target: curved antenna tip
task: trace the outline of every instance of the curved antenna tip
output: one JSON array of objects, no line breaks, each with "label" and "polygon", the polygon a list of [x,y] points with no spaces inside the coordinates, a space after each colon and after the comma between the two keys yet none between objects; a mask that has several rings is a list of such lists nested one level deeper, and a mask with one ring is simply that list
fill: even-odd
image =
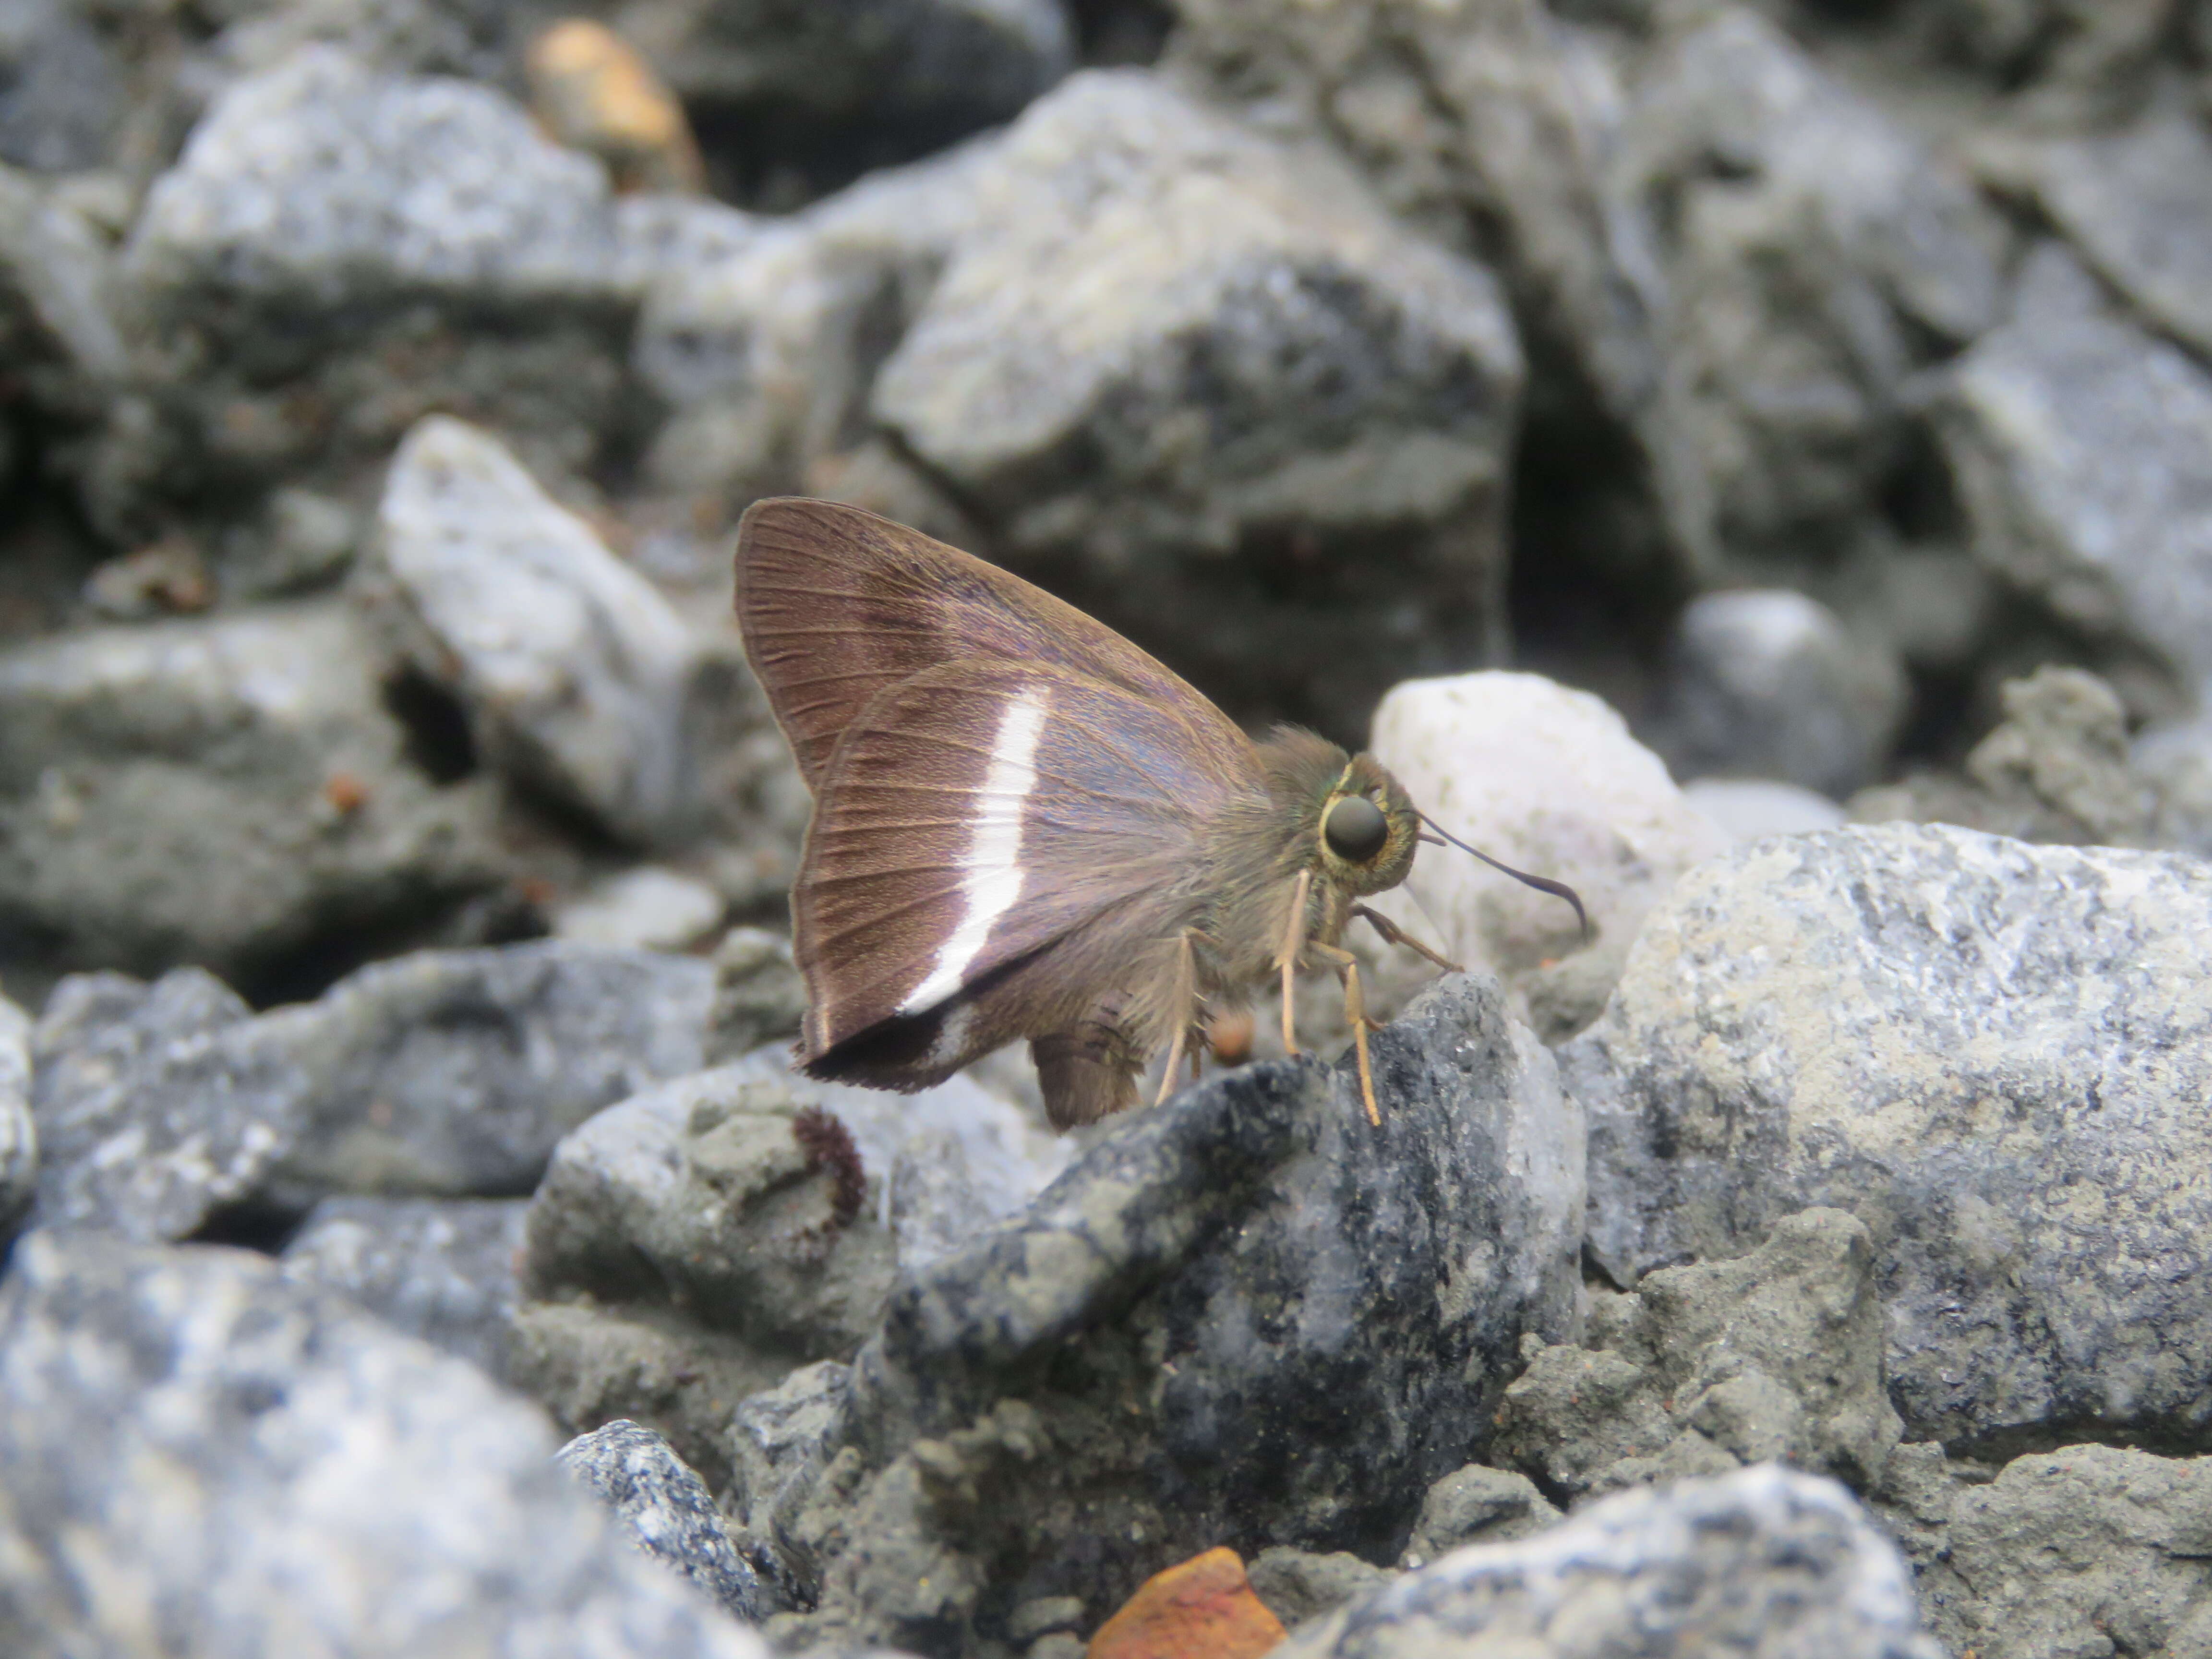
[{"label": "curved antenna tip", "polygon": [[1425,835],[1419,839],[1437,845],[1448,844],[1459,848],[1495,869],[1531,888],[1564,900],[1574,908],[1580,927],[1582,945],[1588,945],[1592,933],[1585,907],[1578,894],[1565,883],[1516,870],[1450,835],[1425,812],[1419,812],[1419,820],[1443,838],[1439,841]]}]

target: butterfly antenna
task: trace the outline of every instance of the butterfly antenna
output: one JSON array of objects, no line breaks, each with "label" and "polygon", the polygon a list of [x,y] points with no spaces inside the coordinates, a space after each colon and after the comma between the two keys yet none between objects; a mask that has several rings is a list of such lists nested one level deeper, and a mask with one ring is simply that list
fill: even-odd
[{"label": "butterfly antenna", "polygon": [[1583,942],[1588,944],[1591,933],[1586,910],[1578,895],[1570,885],[1554,879],[1530,874],[1511,867],[1450,835],[1425,812],[1420,812],[1419,820],[1443,838],[1437,844],[1448,843],[1467,852],[1489,866],[1529,887],[1562,899],[1571,904],[1577,915]]}]

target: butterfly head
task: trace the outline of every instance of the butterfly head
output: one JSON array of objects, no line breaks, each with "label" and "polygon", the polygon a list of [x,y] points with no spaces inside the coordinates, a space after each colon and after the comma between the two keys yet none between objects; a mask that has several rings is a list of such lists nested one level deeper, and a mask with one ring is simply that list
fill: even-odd
[{"label": "butterfly head", "polygon": [[1352,757],[1330,783],[1314,823],[1322,871],[1339,886],[1361,896],[1395,887],[1406,879],[1420,834],[1420,815],[1395,779],[1368,754]]}]

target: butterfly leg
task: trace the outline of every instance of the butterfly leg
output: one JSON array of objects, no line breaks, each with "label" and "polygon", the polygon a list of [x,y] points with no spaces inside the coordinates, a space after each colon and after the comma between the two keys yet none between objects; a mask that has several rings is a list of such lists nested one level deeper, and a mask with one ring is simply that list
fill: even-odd
[{"label": "butterfly leg", "polygon": [[1194,930],[1186,929],[1179,940],[1176,974],[1170,1000],[1174,1019],[1174,1036],[1154,1104],[1164,1104],[1174,1087],[1176,1072],[1185,1053],[1198,1012]]},{"label": "butterfly leg", "polygon": [[1294,1056],[1300,1053],[1296,1040],[1294,1024],[1295,970],[1304,952],[1308,928],[1307,915],[1312,872],[1309,870],[1298,873],[1283,941],[1276,959],[1281,977],[1282,1027],[1286,1054]]},{"label": "butterfly leg", "polygon": [[1465,972],[1465,966],[1450,961],[1400,928],[1385,916],[1364,905],[1354,903],[1350,913],[1369,922],[1387,943],[1411,949],[1447,972]]},{"label": "butterfly leg", "polygon": [[1346,1016],[1353,1035],[1363,1103],[1371,1125],[1380,1127],[1381,1118],[1373,1088],[1368,1043],[1370,1023],[1366,1016],[1357,957],[1350,951],[1316,941],[1310,947],[1324,960],[1337,967],[1344,985]]}]

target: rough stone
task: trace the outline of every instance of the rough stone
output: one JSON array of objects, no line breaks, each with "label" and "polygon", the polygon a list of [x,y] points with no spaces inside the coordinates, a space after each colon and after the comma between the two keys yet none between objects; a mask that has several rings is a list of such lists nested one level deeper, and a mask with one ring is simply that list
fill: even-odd
[{"label": "rough stone", "polygon": [[1869,1489],[1877,1482],[1902,1431],[1883,1389],[1883,1311],[1874,1285],[1874,1243],[1862,1223],[1838,1210],[1813,1210],[1778,1221],[1763,1246],[1746,1257],[1650,1272],[1631,1295],[1596,1300],[1586,1342],[1530,1351],[1527,1370],[1507,1389],[1492,1456],[1522,1469],[1565,1498],[1780,1459]]},{"label": "rough stone", "polygon": [[1286,1629],[1294,1630],[1375,1590],[1390,1580],[1392,1574],[1345,1551],[1320,1554],[1277,1546],[1260,1553],[1247,1571],[1252,1591]]},{"label": "rough stone", "polygon": [[556,1443],[540,1417],[470,1366],[391,1331],[334,1297],[283,1283],[275,1263],[232,1250],[143,1249],[106,1239],[34,1236],[20,1243],[0,1292],[0,1458],[10,1471],[0,1506],[0,1646],[13,1653],[164,1651],[187,1659],[259,1659],[319,1648],[461,1659],[524,1653],[584,1659],[679,1652],[710,1659],[762,1659],[761,1643],[684,1585],[621,1543],[609,1517],[553,1465]]},{"label": "rough stone", "polygon": [[1524,1474],[1478,1465],[1470,1465],[1445,1476],[1430,1488],[1399,1565],[1405,1570],[1418,1569],[1471,1544],[1513,1541],[1542,1531],[1559,1520],[1559,1512]]},{"label": "rough stone", "polygon": [[[2005,718],[1967,756],[1963,779],[1932,773],[1910,777],[1899,784],[1861,792],[1850,803],[1850,815],[1860,822],[1943,822],[2038,842],[2069,844],[2145,845],[2164,837],[2169,795],[2154,774],[2137,770],[2129,743],[2125,708],[2108,684],[2081,670],[2045,666],[2027,679],[2008,682],[2000,691]],[[2176,812],[2185,812],[2186,779],[2177,778],[2171,797]]]},{"label": "rough stone", "polygon": [[2187,1655],[2212,1639],[2212,1459],[2168,1459],[2113,1446],[2081,1445],[2014,1458],[1989,1483],[1960,1490],[1951,1500],[1944,1559],[1923,1577],[1931,1628],[1955,1654],[1978,1650],[1990,1659],[2097,1653]]},{"label": "rough stone", "polygon": [[1629,1651],[1680,1658],[1723,1652],[1790,1659],[1938,1659],[1942,1650],[1920,1628],[1910,1571],[1847,1493],[1826,1480],[1770,1464],[1666,1488],[1617,1493],[1532,1538],[1461,1552],[1406,1577],[1278,1649],[1282,1659],[1586,1659]]},{"label": "rough stone", "polygon": [[[24,396],[47,417],[81,426],[125,371],[126,357],[111,253],[99,230],[58,191],[5,167],[0,167],[0,339],[20,378],[10,396]],[[0,149],[4,149],[5,107],[0,106]]]},{"label": "rough stone", "polygon": [[31,1103],[31,1020],[22,1009],[0,995],[0,1247],[4,1245],[35,1197],[39,1164],[37,1127]]},{"label": "rough stone", "polygon": [[88,506],[115,535],[279,482],[356,489],[416,419],[437,410],[499,428],[538,465],[574,475],[629,418],[620,386],[628,300],[622,291],[606,175],[599,162],[543,138],[521,108],[490,88],[441,77],[379,75],[331,47],[313,46],[218,95],[174,167],[155,183],[122,258],[122,276],[142,324],[143,395],[118,401],[87,464]]},{"label": "rough stone", "polygon": [[2212,142],[2192,112],[2161,107],[2122,131],[2051,142],[2039,155],[2039,198],[2053,220],[2094,267],[2159,329],[2203,352],[2212,349]]},{"label": "rough stone", "polygon": [[452,691],[466,708],[478,750],[489,763],[586,811],[615,835],[642,845],[694,839],[746,793],[744,732],[767,719],[734,642],[694,631],[651,583],[612,555],[588,524],[553,501],[496,439],[447,416],[431,416],[415,427],[393,459],[381,502],[374,592],[404,617],[399,627],[418,672]]},{"label": "rough stone", "polygon": [[1671,669],[1661,744],[1678,779],[1723,776],[1777,779],[1838,799],[1881,777],[1907,707],[1907,686],[1902,668],[1880,641],[1855,637],[1832,610],[1804,594],[1784,588],[1711,593],[1691,603],[1677,620],[1670,643]]},{"label": "rough stone", "polygon": [[38,1215],[42,1225],[104,1228],[143,1242],[186,1237],[233,1210],[298,1217],[330,1193],[512,1197],[532,1190],[560,1137],[592,1112],[653,1079],[693,1070],[701,1063],[710,971],[691,960],[546,943],[491,950],[421,953],[361,970],[318,1001],[252,1018],[243,1001],[200,969],[177,969],[152,988],[112,974],[66,980],[50,1000],[34,1036],[33,1103],[44,1151]]},{"label": "rough stone", "polygon": [[681,1461],[661,1437],[634,1423],[617,1421],[571,1441],[556,1454],[559,1463],[612,1510],[642,1552],[676,1570],[735,1616],[751,1624],[760,1618],[761,1591],[757,1576],[732,1544],[710,1494],[696,1473]]},{"label": "rough stone", "polygon": [[2063,255],[2047,249],[2025,277],[2020,315],[1982,337],[1949,373],[1936,405],[1939,430],[1979,560],[2100,651],[2094,663],[2115,679],[2137,713],[2177,712],[2192,705],[2212,668],[2212,379],[2182,351],[2100,310],[2065,281]]},{"label": "rough stone", "polygon": [[710,1018],[707,1059],[711,1066],[740,1059],[776,1041],[797,1038],[805,1007],[805,994],[788,939],[760,928],[738,927],[726,933],[714,952],[715,992]]},{"label": "rough stone", "polygon": [[1599,698],[1528,674],[1486,672],[1400,684],[1376,709],[1370,747],[1425,811],[1447,829],[1513,867],[1568,883],[1577,890],[1591,918],[1592,939],[1580,950],[1573,910],[1451,848],[1424,848],[1405,889],[1413,902],[1404,909],[1377,902],[1412,932],[1443,931],[1438,945],[1452,958],[1500,974],[1540,1035],[1555,1042],[1587,1024],[1604,1005],[1646,915],[1685,870],[1720,852],[1727,842],[1714,825],[1688,805],[1657,757],[1634,741],[1621,719]]},{"label": "rough stone", "polygon": [[1504,491],[1523,369],[1502,294],[1484,269],[1413,235],[1325,152],[1282,146],[1142,73],[1091,71],[1071,77],[1013,125],[979,179],[976,220],[875,381],[871,411],[981,521],[993,551],[1021,568],[1048,573],[1059,589],[1193,674],[1243,699],[1336,724],[1407,671],[1467,661],[1498,643]]},{"label": "rough stone", "polygon": [[1249,1554],[1273,1544],[1394,1556],[1412,1526],[1417,1494],[1482,1441],[1522,1333],[1567,1334],[1577,1301],[1577,1122],[1553,1091],[1547,1051],[1508,1018],[1494,982],[1449,980],[1373,1042],[1382,1126],[1366,1123],[1347,1062],[1331,1072],[1312,1058],[1243,1067],[1111,1130],[1035,1205],[957,1252],[901,1279],[879,1334],[861,1349],[838,1443],[803,1499],[786,1493],[778,1547],[820,1578],[820,1610],[805,1620],[771,1623],[780,1639],[890,1640],[928,1654],[977,1653],[1014,1607],[1043,1596],[1079,1595],[1095,1621],[1158,1569],[1221,1544]]},{"label": "rough stone", "polygon": [[0,161],[45,173],[64,173],[98,167],[109,161],[125,116],[129,76],[112,43],[97,26],[90,9],[64,0],[15,0],[0,16],[0,63],[5,65],[5,91],[0,91]]},{"label": "rough stone", "polygon": [[410,760],[408,729],[385,707],[378,654],[346,608],[323,601],[214,617],[92,629],[36,640],[0,653],[0,927],[59,963],[153,971],[187,960],[237,976],[337,932],[430,917],[500,878],[507,862],[493,836],[493,799],[477,780],[434,783]]},{"label": "rough stone", "polygon": [[1666,1263],[1745,1255],[1784,1218],[1813,1205],[1848,1209],[1869,1228],[1885,1318],[1889,1393],[1913,1437],[1991,1445],[2069,1423],[2113,1432],[2198,1434],[2212,1409],[2203,1383],[2212,1329],[2190,1264],[2205,1224],[2193,1178],[2199,1098],[2212,1072],[2212,1025],[2191,966],[2212,899],[2212,868],[2183,855],[2033,846],[1949,827],[1888,825],[1772,840],[1735,850],[1688,876],[1650,919],[1605,1017],[1561,1054],[1564,1083],[1589,1116],[1590,1250],[1623,1285]]},{"label": "rough stone", "polygon": [[287,1279],[337,1292],[392,1326],[474,1363],[497,1378],[506,1374],[509,1318],[519,1300],[519,1265],[527,1203],[520,1200],[430,1200],[338,1197],[319,1202],[284,1249],[281,1263]]}]

